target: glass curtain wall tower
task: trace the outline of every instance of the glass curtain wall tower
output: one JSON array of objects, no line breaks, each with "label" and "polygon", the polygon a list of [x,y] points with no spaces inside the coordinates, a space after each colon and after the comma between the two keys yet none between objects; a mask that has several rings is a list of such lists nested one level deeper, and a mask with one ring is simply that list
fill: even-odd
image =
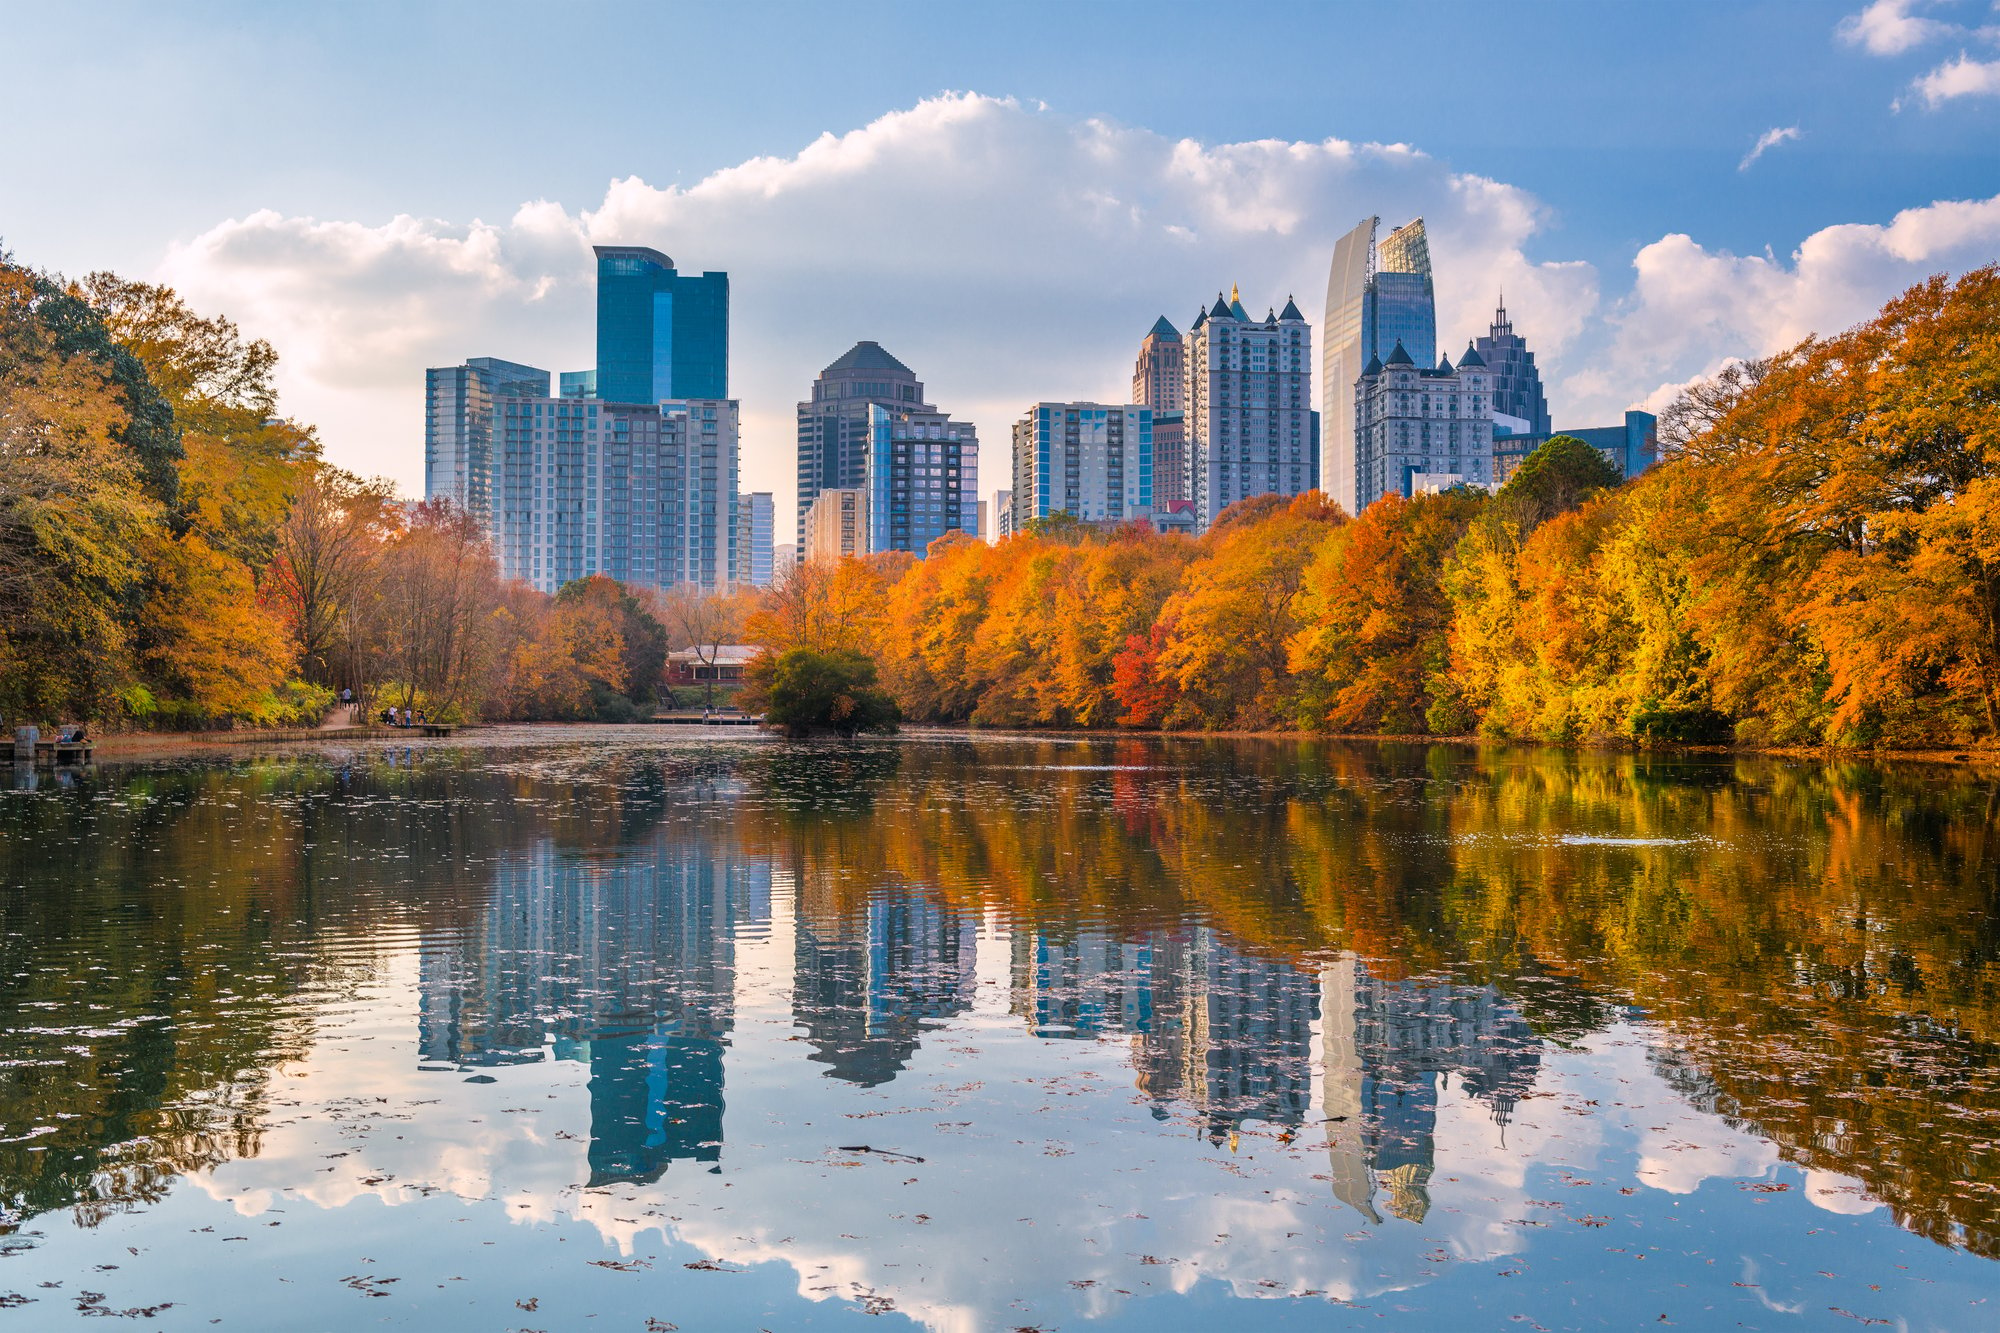
[{"label": "glass curtain wall tower", "polygon": [[655,404],[668,400],[723,399],[728,397],[729,280],[726,272],[678,275],[671,258],[653,249],[636,246],[594,246],[598,267],[596,397],[609,402]]},{"label": "glass curtain wall tower", "polygon": [[1356,460],[1355,384],[1370,361],[1386,361],[1399,343],[1415,364],[1429,367],[1438,361],[1434,285],[1426,231],[1419,217],[1376,242],[1381,219],[1370,216],[1336,243],[1329,277],[1322,370],[1321,486],[1350,513],[1359,513],[1361,485]]}]

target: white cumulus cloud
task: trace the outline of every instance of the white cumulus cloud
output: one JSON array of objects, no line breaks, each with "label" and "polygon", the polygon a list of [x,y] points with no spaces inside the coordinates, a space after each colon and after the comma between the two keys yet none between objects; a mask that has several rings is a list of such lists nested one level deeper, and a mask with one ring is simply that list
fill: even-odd
[{"label": "white cumulus cloud", "polygon": [[1912,83],[1912,92],[1933,109],[1949,101],[1962,98],[2000,96],[2000,59],[1981,61],[1962,51],[1958,56],[1921,76]]},{"label": "white cumulus cloud", "polygon": [[1874,0],[1866,8],[1843,19],[1835,30],[1842,40],[1876,55],[1897,55],[1933,40],[1962,32],[1957,25],[1913,13],[1921,6],[1920,0]]},{"label": "white cumulus cloud", "polygon": [[1235,283],[1256,314],[1293,296],[1319,331],[1331,244],[1360,217],[1425,218],[1437,269],[1440,348],[1453,354],[1487,325],[1499,289],[1543,368],[1559,425],[1594,425],[1730,358],[1763,355],[1811,333],[1850,327],[1911,281],[1988,262],[2000,251],[2000,200],[1926,204],[1884,223],[1830,227],[1806,238],[1789,258],[1732,254],[1675,233],[1637,251],[1630,291],[1604,310],[1593,265],[1533,254],[1551,216],[1544,202],[1510,184],[1457,170],[1408,145],[1274,139],[1212,145],[992,97],[957,93],[926,100],[843,134],[826,134],[791,155],[752,158],[685,187],[618,179],[591,208],[530,201],[501,220],[339,220],[260,212],[219,223],[170,251],[160,273],[200,308],[226,313],[279,348],[284,411],[318,425],[335,462],[422,485],[422,370],[488,354],[560,371],[594,363],[592,243],[644,243],[666,251],[686,270],[725,269],[732,277],[732,389],[744,403],[744,488],[772,490],[788,515],[795,471],[793,407],[821,368],[859,339],[877,339],[925,379],[931,400],[980,427],[983,491],[1006,482],[1011,420],[1038,398],[1125,401],[1136,343],[1160,313],[1184,328],[1200,305]]},{"label": "white cumulus cloud", "polygon": [[843,134],[825,134],[793,155],[754,158],[685,187],[619,179],[596,206],[577,211],[538,201],[495,223],[398,217],[374,224],[258,213],[218,224],[170,253],[162,275],[203,308],[225,311],[281,350],[285,410],[319,425],[336,460],[416,485],[422,474],[422,369],[489,354],[562,371],[594,362],[591,243],[650,243],[690,270],[725,269],[732,279],[732,389],[745,403],[745,485],[776,490],[784,513],[794,473],[792,408],[820,368],[862,337],[880,341],[926,380],[932,401],[977,423],[985,448],[983,488],[1003,483],[1009,423],[1032,400],[1088,397],[1124,401],[1137,341],[1160,313],[1184,328],[1201,303],[1235,283],[1258,315],[1293,296],[1317,327],[1333,239],[1371,212],[1390,225],[1424,215],[1439,271],[1440,343],[1452,350],[1485,327],[1498,289],[1544,359],[1558,363],[1598,304],[1595,270],[1583,262],[1537,262],[1525,247],[1546,221],[1545,206],[1518,187],[1456,171],[1408,145],[1278,139],[1210,145],[983,95],[933,97]]},{"label": "white cumulus cloud", "polygon": [[1657,404],[1672,396],[1667,391],[1694,375],[1712,373],[1730,358],[1774,353],[1814,333],[1835,333],[1871,317],[1883,303],[1912,284],[1938,273],[1958,273],[1993,261],[2000,252],[2000,197],[1971,201],[1942,201],[1902,211],[1886,224],[1842,224],[1812,233],[1786,260],[1771,254],[1741,256],[1709,249],[1685,234],[1672,234],[1642,248],[1634,258],[1634,289],[1608,313],[1609,342],[1588,368],[1570,376],[1562,387],[1572,399],[1612,393],[1641,382],[1661,386],[1645,400]]}]

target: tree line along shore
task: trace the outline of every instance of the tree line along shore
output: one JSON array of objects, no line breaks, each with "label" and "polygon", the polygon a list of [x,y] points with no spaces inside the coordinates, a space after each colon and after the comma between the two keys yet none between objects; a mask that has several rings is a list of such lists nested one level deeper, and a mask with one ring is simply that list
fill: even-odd
[{"label": "tree line along shore", "polygon": [[325,462],[312,429],[277,417],[273,349],[157,287],[98,273],[75,283],[0,263],[0,716],[15,721],[91,720],[100,730],[317,725],[342,685],[441,720],[631,720],[672,705],[663,671],[671,649],[759,644],[743,701],[793,729],[878,730],[902,721],[1024,728],[1311,732],[1607,742],[1941,750],[1990,746],[2000,734],[2000,267],[1919,283],[1865,324],[1722,370],[1688,389],[1660,415],[1660,464],[1627,482],[1579,440],[1551,439],[1498,490],[1385,498],[1353,517],[1319,493],[1241,501],[1199,538],[1053,518],[995,545],[954,534],[929,549],[799,567],[770,589],[719,595],[636,587],[596,575],[549,595],[502,579],[475,520],[444,501],[409,502]]}]

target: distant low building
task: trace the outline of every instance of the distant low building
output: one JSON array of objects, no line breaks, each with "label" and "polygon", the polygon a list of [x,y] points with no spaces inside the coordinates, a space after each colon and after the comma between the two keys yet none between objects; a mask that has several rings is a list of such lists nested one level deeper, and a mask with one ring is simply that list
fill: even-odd
[{"label": "distant low building", "polygon": [[1165,501],[1156,501],[1149,518],[1151,525],[1158,531],[1165,533],[1177,532],[1190,536],[1198,535],[1201,530],[1200,513],[1192,500],[1176,499]]},{"label": "distant low building", "polygon": [[799,546],[795,543],[788,542],[775,545],[773,549],[773,582],[780,581],[800,564]]},{"label": "distant low building", "polygon": [[1521,433],[1495,436],[1494,445],[1494,482],[1502,485],[1526,457],[1557,434],[1573,436],[1596,449],[1627,479],[1638,475],[1658,461],[1657,418],[1654,414],[1635,410],[1625,412],[1623,425],[1558,430],[1545,434]]},{"label": "distant low building", "polygon": [[743,679],[745,669],[761,650],[757,645],[726,644],[670,652],[667,657],[666,680],[670,686],[687,686],[711,683],[736,683]]}]

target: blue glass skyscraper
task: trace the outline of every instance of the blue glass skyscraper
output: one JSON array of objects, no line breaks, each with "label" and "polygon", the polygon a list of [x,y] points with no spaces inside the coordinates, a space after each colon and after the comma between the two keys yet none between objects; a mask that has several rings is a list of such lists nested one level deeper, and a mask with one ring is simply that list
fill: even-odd
[{"label": "blue glass skyscraper", "polygon": [[670,257],[649,248],[633,246],[594,246],[598,267],[596,397],[609,402],[655,404],[669,399],[727,399],[729,289],[727,273],[706,272],[698,276],[678,274]]}]

